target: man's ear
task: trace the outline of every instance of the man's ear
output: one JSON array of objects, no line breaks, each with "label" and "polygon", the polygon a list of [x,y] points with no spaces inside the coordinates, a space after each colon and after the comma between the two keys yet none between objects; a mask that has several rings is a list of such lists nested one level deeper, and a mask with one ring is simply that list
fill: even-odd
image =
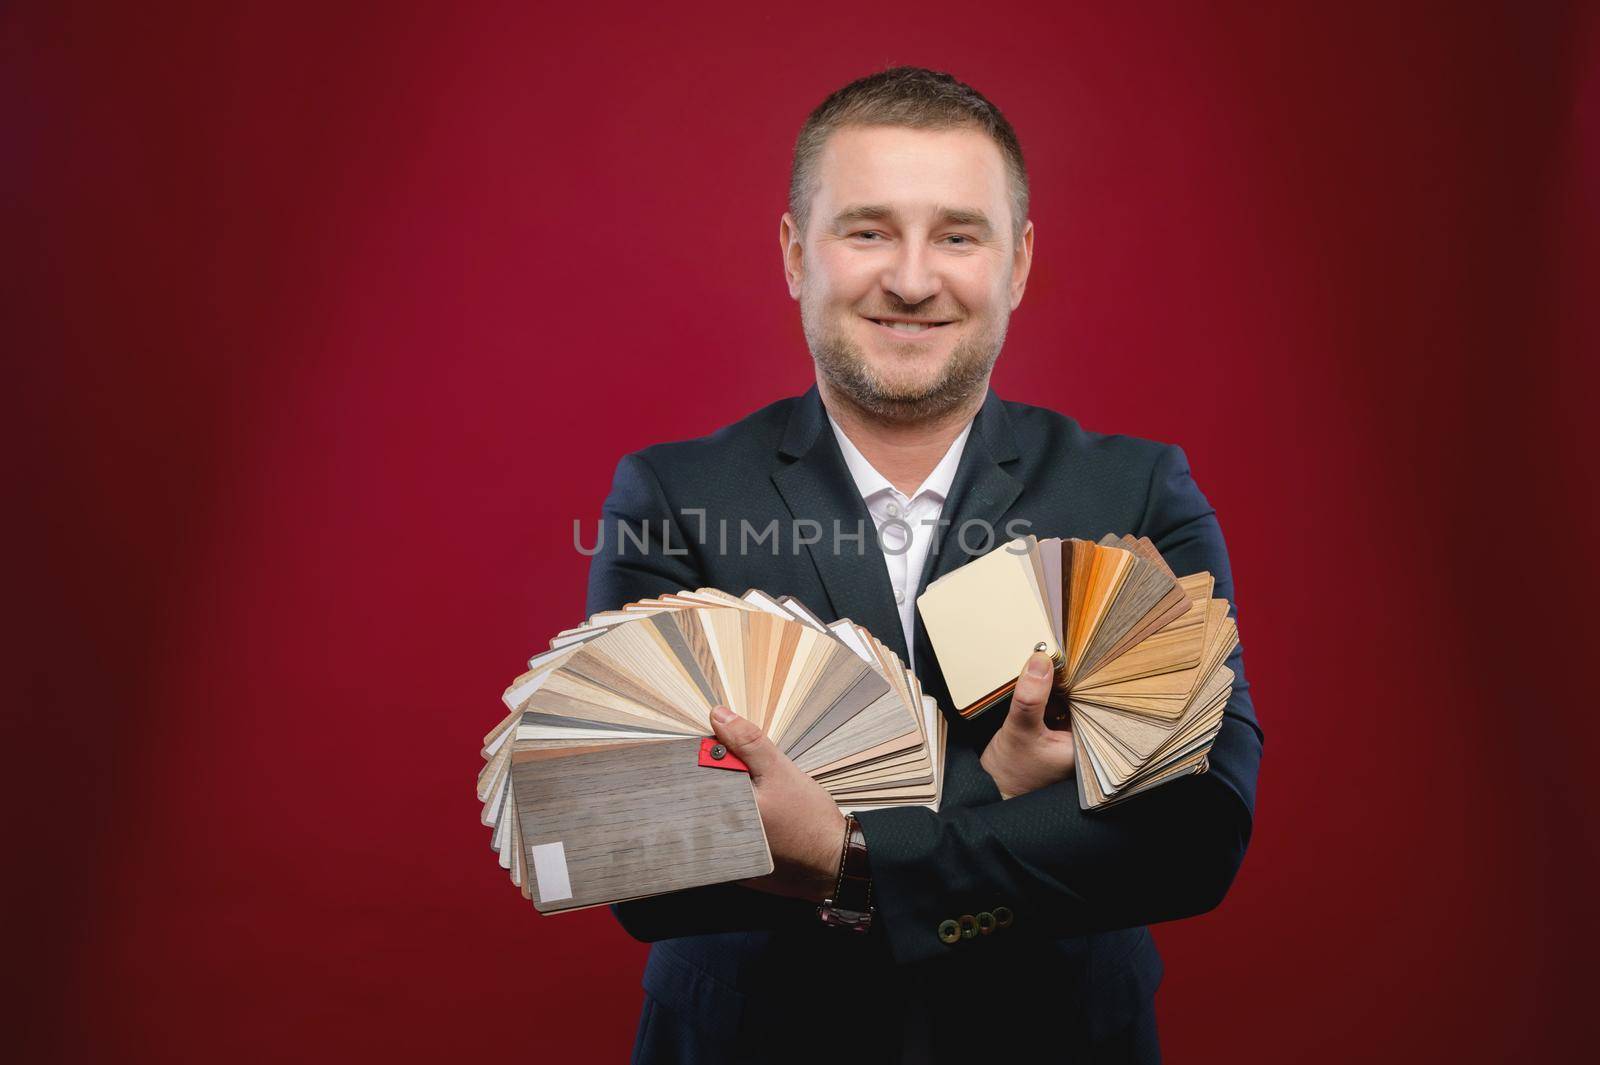
[{"label": "man's ear", "polygon": [[780,247],[782,254],[786,280],[791,298],[798,300],[803,273],[802,261],[803,253],[800,230],[793,217],[789,212],[785,212],[780,221]]},{"label": "man's ear", "polygon": [[1034,237],[1034,225],[1030,219],[1026,223],[1014,253],[1010,289],[1010,304],[1013,312],[1022,300],[1032,260]]}]

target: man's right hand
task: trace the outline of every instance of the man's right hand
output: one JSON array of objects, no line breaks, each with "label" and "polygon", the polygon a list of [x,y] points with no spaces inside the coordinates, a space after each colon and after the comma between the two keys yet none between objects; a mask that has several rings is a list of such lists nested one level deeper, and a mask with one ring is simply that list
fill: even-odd
[{"label": "man's right hand", "polygon": [[1073,772],[1076,763],[1073,736],[1069,730],[1049,728],[1045,722],[1045,710],[1051,694],[1053,665],[1049,655],[1036,651],[1029,659],[1016,685],[1006,720],[992,738],[980,758],[981,766],[994,780],[1003,798],[1011,798],[1063,780]]}]

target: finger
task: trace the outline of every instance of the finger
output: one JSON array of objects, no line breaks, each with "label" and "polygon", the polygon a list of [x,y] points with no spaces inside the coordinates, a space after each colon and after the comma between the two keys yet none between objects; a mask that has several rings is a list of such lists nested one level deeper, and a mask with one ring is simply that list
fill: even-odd
[{"label": "finger", "polygon": [[1050,657],[1042,652],[1035,652],[1030,656],[1014,689],[1010,712],[1018,725],[1030,728],[1038,727],[1042,724],[1044,712],[1050,694],[1053,663]]},{"label": "finger", "polygon": [[758,780],[765,774],[775,771],[781,763],[783,756],[758,726],[723,706],[717,706],[712,713],[712,726],[718,740],[749,767],[753,780]]}]

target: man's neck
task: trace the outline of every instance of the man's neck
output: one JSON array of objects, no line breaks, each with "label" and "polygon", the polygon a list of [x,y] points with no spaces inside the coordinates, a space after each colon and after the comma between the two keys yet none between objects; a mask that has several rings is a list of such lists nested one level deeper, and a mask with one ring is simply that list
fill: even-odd
[{"label": "man's neck", "polygon": [[819,393],[828,412],[844,433],[873,467],[908,497],[921,486],[980,408],[987,394],[987,381],[970,402],[943,415],[909,423],[888,422],[861,408],[819,375],[818,380]]}]

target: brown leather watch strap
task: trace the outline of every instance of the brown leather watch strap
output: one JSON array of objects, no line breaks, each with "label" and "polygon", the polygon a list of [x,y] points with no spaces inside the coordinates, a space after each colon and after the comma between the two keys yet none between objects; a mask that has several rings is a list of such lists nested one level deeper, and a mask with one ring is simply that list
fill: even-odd
[{"label": "brown leather watch strap", "polygon": [[853,815],[847,813],[845,838],[838,877],[832,895],[819,906],[818,913],[824,924],[864,932],[870,928],[873,916],[871,882],[865,836]]}]

